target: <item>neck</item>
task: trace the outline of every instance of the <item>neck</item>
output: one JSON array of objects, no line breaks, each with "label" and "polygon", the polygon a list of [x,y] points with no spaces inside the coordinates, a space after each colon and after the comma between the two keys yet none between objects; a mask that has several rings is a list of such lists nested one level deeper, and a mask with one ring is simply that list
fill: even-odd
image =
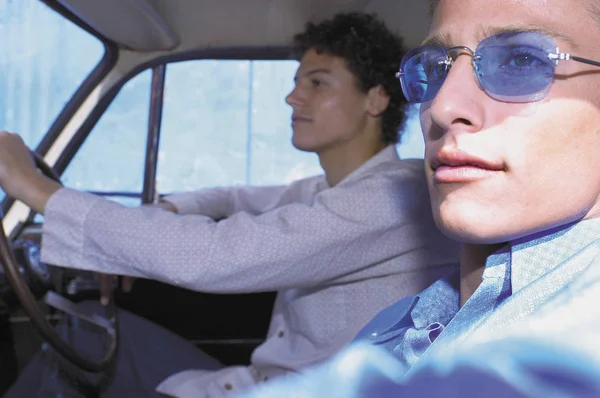
[{"label": "neck", "polygon": [[382,140],[377,140],[369,143],[357,141],[349,141],[342,145],[329,148],[318,153],[321,166],[324,169],[327,182],[330,186],[334,186],[387,146]]},{"label": "neck", "polygon": [[488,257],[505,245],[505,243],[485,245],[481,244],[468,244],[466,243],[461,245],[460,262],[460,306],[462,307],[464,304],[472,295],[481,283],[483,271]]}]

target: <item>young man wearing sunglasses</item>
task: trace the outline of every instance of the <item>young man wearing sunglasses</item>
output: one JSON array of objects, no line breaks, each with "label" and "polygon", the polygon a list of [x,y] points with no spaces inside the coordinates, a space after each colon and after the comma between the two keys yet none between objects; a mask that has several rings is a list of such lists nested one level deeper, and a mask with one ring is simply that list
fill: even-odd
[{"label": "young man wearing sunglasses", "polygon": [[482,0],[442,0],[431,3],[433,17],[430,32],[422,47],[410,51],[403,57],[398,74],[406,97],[413,103],[421,103],[421,119],[426,148],[425,166],[436,222],[445,234],[462,242],[461,269],[413,297],[406,298],[381,312],[357,335],[357,343],[334,361],[302,377],[285,381],[256,392],[251,397],[286,397],[305,392],[302,396],[387,397],[486,397],[543,396],[600,397],[600,311],[600,153],[600,20],[600,2],[593,0]]}]

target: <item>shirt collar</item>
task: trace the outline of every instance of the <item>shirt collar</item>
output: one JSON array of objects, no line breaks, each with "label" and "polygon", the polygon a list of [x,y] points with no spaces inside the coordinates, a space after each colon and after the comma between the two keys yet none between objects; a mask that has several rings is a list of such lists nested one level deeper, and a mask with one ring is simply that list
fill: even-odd
[{"label": "shirt collar", "polygon": [[396,161],[400,159],[399,158],[395,144],[390,144],[369,159],[359,167],[345,177],[340,183],[357,178],[364,174],[368,171],[376,167],[381,164],[392,161]]},{"label": "shirt collar", "polygon": [[434,321],[443,324],[445,327],[459,310],[460,273],[460,269],[458,268],[434,283],[417,295],[419,300],[410,313],[413,325],[419,329],[426,327]]},{"label": "shirt collar", "polygon": [[589,219],[569,224],[529,236],[525,238],[511,242],[511,277],[512,293],[515,293],[566,261],[570,257],[597,239],[600,234],[600,219]]},{"label": "shirt collar", "polygon": [[396,319],[389,323],[384,327],[371,334],[371,338],[374,344],[380,344],[396,338],[404,332],[406,328],[414,327],[420,329],[425,328],[434,321],[447,325],[458,310],[459,301],[460,271],[458,268],[446,276],[438,280],[415,296],[407,297],[394,305],[402,304],[399,309],[393,311],[393,315],[389,316]]},{"label": "shirt collar", "polygon": [[[483,278],[506,279],[506,272],[510,273],[511,283],[511,295],[556,267],[582,248],[596,240],[600,234],[600,219],[589,219],[532,235],[522,239],[513,241],[510,246],[505,246],[489,257],[486,263]],[[405,316],[410,316],[413,325],[418,328],[427,327],[433,320],[446,326],[459,310],[460,270],[458,269],[439,280],[415,296],[415,300]],[[389,329],[398,328],[397,323]]]}]

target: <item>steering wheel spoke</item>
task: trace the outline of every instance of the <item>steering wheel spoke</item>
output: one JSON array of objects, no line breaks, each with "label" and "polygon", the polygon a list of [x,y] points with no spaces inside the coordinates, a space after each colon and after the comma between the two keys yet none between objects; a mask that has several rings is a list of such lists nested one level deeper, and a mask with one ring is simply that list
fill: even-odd
[{"label": "steering wheel spoke", "polygon": [[[97,326],[105,331],[108,336],[112,338],[117,334],[114,326],[114,321],[115,315],[104,317],[102,317],[96,314],[91,314],[77,304],[57,293],[49,290],[44,297],[43,301],[48,305],[65,313],[79,318]],[[107,307],[106,313],[114,312],[114,303],[111,301]]]}]

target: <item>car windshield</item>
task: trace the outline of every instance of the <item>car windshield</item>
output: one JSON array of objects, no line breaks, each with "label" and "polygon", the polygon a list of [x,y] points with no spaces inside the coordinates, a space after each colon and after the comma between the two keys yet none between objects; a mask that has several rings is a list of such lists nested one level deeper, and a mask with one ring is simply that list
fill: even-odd
[{"label": "car windshield", "polygon": [[[67,102],[104,55],[105,49],[101,41],[51,9],[39,0],[8,0],[0,2],[0,35],[3,39],[1,47],[3,55],[0,59],[0,123],[0,129],[19,133],[29,147],[35,148]],[[0,199],[5,195],[0,192]]]}]

